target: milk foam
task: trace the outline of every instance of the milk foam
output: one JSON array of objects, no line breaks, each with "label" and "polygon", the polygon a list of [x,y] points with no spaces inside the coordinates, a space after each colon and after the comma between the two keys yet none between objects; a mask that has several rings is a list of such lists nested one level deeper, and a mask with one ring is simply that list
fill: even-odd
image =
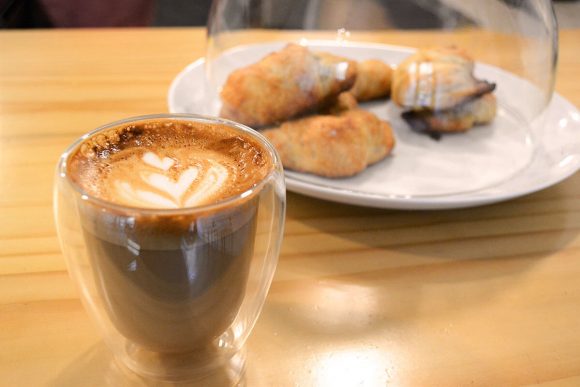
[{"label": "milk foam", "polygon": [[231,178],[231,174],[228,168],[213,160],[206,160],[206,165],[198,165],[189,167],[180,173],[175,180],[166,172],[176,163],[174,159],[167,157],[162,158],[151,152],[147,152],[141,158],[142,162],[159,170],[158,172],[142,171],[139,175],[140,181],[136,183],[134,179],[128,180],[118,180],[114,182],[118,197],[128,204],[151,208],[173,208],[190,207],[206,203],[212,199],[224,186]]},{"label": "milk foam", "polygon": [[268,153],[251,137],[224,125],[212,125],[175,120],[162,120],[115,128],[86,140],[71,157],[68,168],[72,179],[88,193],[104,200],[127,206],[145,208],[171,209],[209,204],[240,194],[249,189],[266,176],[272,165]]}]

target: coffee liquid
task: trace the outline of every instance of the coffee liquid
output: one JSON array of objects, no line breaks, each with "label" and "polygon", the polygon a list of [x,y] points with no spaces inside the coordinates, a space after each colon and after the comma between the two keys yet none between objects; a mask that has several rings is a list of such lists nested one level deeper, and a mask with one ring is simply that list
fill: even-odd
[{"label": "coffee liquid", "polygon": [[[266,152],[252,140],[229,128],[173,120],[150,122],[115,129],[99,138],[88,139],[70,159],[68,170],[70,176],[82,189],[101,199],[126,206],[105,208],[82,200],[79,206],[89,256],[95,269],[95,283],[107,313],[116,329],[129,340],[152,351],[170,353],[193,351],[210,346],[234,321],[242,301],[253,254],[259,196],[254,196],[193,214],[183,211],[179,213],[144,211],[139,208],[179,208],[193,197],[203,204],[220,202],[247,190],[264,178],[272,164]],[[179,186],[181,175],[196,168],[196,177]],[[153,153],[161,163],[153,166],[143,162],[143,156]]]}]

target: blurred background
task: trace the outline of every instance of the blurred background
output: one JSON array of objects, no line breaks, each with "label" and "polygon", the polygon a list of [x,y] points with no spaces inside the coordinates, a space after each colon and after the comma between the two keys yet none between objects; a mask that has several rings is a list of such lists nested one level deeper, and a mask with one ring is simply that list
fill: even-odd
[{"label": "blurred background", "polygon": [[[160,27],[177,26],[205,26],[212,0],[0,0],[0,28],[70,28],[156,26]],[[455,26],[463,24],[470,24],[470,18],[477,19],[478,15],[465,15],[462,11],[462,0],[456,0],[300,0],[286,1],[280,0],[280,6],[260,9],[258,13],[267,13],[275,28],[277,23],[287,27],[304,28],[304,12],[318,13],[329,19],[329,26],[333,18],[339,18],[363,11],[365,15],[357,15],[351,20],[365,20],[365,25],[360,27],[371,29],[375,26],[391,25],[395,28],[431,28],[444,27],[451,22]],[[553,0],[561,29],[580,27],[580,0]],[[389,19],[389,9],[398,8],[397,15],[403,16],[395,20]],[[483,0],[503,2],[508,6],[528,0]],[[260,0],[244,0],[254,4],[255,8],[260,8]],[[349,27],[354,29],[360,26],[354,25]]]}]

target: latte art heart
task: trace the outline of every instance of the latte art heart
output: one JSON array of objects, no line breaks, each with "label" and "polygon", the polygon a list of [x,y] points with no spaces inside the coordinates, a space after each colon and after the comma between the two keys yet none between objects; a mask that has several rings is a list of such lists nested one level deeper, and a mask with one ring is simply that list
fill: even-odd
[{"label": "latte art heart", "polygon": [[183,196],[195,181],[199,173],[197,167],[190,167],[180,175],[177,181],[173,181],[167,176],[157,173],[142,173],[141,179],[157,190],[165,193],[177,202],[181,202]]},{"label": "latte art heart", "polygon": [[190,207],[202,204],[209,200],[222,189],[230,176],[229,169],[213,160],[208,160],[198,165],[189,167],[172,178],[168,172],[175,162],[172,158],[165,157],[162,159],[154,153],[148,152],[142,156],[143,163],[154,168],[159,171],[144,170],[140,173],[138,182],[116,181],[117,194],[125,199],[123,200],[143,207],[162,208],[173,208]]},{"label": "latte art heart", "polygon": [[173,159],[166,157],[160,160],[159,156],[151,152],[147,152],[143,155],[142,159],[145,163],[157,168],[161,169],[166,171],[173,166],[175,162]]},{"label": "latte art heart", "polygon": [[210,168],[205,173],[203,178],[199,182],[194,192],[185,200],[184,204],[189,207],[194,206],[206,201],[209,198],[215,195],[223,186],[228,179],[228,169],[221,165],[213,162]]}]

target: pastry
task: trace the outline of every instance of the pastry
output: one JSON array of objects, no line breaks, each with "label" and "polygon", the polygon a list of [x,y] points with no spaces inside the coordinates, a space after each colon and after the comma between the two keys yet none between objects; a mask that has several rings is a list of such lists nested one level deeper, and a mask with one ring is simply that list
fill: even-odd
[{"label": "pastry", "polygon": [[351,92],[347,91],[348,92],[343,92],[338,95],[333,104],[327,108],[320,112],[323,114],[333,114],[337,115],[348,110],[352,110],[357,108],[358,104],[357,100]]},{"label": "pastry", "polygon": [[286,122],[277,128],[263,131],[264,135],[273,143],[281,157],[284,167],[293,170],[334,178],[352,176],[362,171],[369,165],[381,160],[389,154],[394,146],[395,142],[390,125],[382,121],[372,113],[361,109],[346,111],[338,116],[328,115],[317,115]]},{"label": "pastry", "polygon": [[489,93],[475,99],[464,103],[452,109],[439,111],[421,110],[411,110],[403,113],[402,116],[412,129],[421,132],[463,132],[471,128],[475,125],[487,124],[492,121],[496,114],[497,105],[496,98],[493,94]]},{"label": "pastry", "polygon": [[357,76],[354,85],[350,91],[353,94],[357,101],[362,102],[380,98],[384,98],[389,96],[391,90],[392,68],[387,64],[379,60],[370,60],[362,61],[357,63]]},{"label": "pastry", "polygon": [[419,51],[405,60],[398,66],[393,75],[392,92],[391,99],[406,111],[402,115],[411,125],[415,129],[420,129],[426,131],[443,132],[466,131],[474,125],[491,122],[495,116],[497,102],[495,97],[487,97],[495,88],[495,84],[475,78],[473,73],[474,67],[474,62],[464,51],[454,47],[438,47]]},{"label": "pastry", "polygon": [[305,47],[295,44],[289,44],[282,50],[270,54],[255,64],[237,70],[231,73],[225,83],[221,92],[222,108],[220,116],[254,127],[260,127],[278,124],[288,119],[332,105],[340,93],[351,88],[356,79],[356,62],[326,53],[313,53]]}]

